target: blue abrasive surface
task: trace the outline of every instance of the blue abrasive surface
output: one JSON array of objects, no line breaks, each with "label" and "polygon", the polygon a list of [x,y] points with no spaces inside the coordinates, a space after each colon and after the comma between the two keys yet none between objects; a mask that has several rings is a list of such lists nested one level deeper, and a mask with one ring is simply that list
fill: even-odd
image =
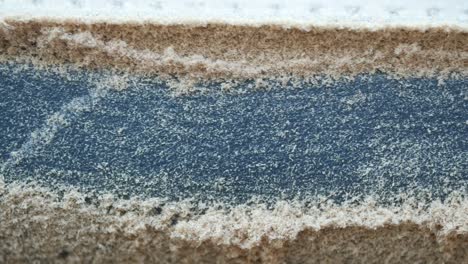
[{"label": "blue abrasive surface", "polygon": [[[86,71],[73,72],[73,80],[68,80],[61,75],[30,69],[15,71],[16,66],[0,66],[0,163],[6,182],[33,180],[48,186],[73,186],[85,191],[111,192],[123,196],[167,197],[173,199],[196,197],[203,200],[217,200],[241,202],[256,195],[268,198],[288,198],[322,194],[338,200],[374,193],[389,198],[402,191],[407,192],[421,188],[429,191],[433,198],[442,197],[455,188],[468,193],[468,79],[448,80],[445,85],[438,86],[435,79],[419,79],[393,80],[381,74],[360,77],[348,82],[337,82],[330,87],[305,85],[296,89],[248,90],[240,95],[217,92],[179,96],[174,96],[166,85],[147,79],[136,82],[123,91],[110,91],[98,96],[92,95],[96,85],[89,81],[91,73]],[[61,121],[46,121],[55,115],[61,117]],[[49,134],[36,140],[33,135]],[[21,158],[15,158],[15,153],[21,153]]]}]

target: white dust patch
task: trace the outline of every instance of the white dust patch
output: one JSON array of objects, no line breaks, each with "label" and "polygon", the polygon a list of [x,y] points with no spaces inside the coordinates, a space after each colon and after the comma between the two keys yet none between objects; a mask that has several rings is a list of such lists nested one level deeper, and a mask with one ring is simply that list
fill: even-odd
[{"label": "white dust patch", "polygon": [[4,32],[6,35],[9,31],[14,30],[14,27],[9,24],[2,19],[0,19],[0,30]]},{"label": "white dust patch", "polygon": [[129,58],[148,67],[163,66],[167,66],[175,64],[179,64],[188,69],[193,68],[204,68],[208,72],[228,72],[236,75],[241,74],[255,75],[264,70],[268,68],[256,66],[255,67],[249,66],[247,62],[231,62],[220,60],[215,60],[208,59],[201,55],[183,56],[176,53],[172,47],[167,47],[162,54],[157,53],[149,50],[139,50],[131,48],[127,43],[121,40],[115,40],[106,42],[98,39],[89,32],[72,33],[68,33],[62,28],[53,28],[43,32],[49,42],[57,38],[68,41],[74,44],[90,48],[95,48],[105,52],[111,56],[121,56]]},{"label": "white dust patch", "polygon": [[374,229],[387,225],[396,225],[406,222],[410,222],[432,228],[438,225],[442,226],[440,236],[453,232],[465,234],[468,230],[468,201],[464,199],[450,199],[446,202],[435,201],[427,205],[420,204],[416,201],[409,201],[399,206],[378,206],[374,198],[370,197],[361,204],[357,205],[346,204],[342,205],[317,203],[306,209],[300,203],[278,202],[273,210],[269,210],[261,206],[239,206],[228,212],[216,211],[208,213],[193,221],[182,222],[178,224],[172,233],[172,237],[190,240],[215,241],[216,244],[237,245],[243,248],[247,248],[257,245],[265,238],[270,241],[278,240],[285,241],[294,239],[299,232],[308,229],[317,231],[326,228],[343,228],[356,226]]}]

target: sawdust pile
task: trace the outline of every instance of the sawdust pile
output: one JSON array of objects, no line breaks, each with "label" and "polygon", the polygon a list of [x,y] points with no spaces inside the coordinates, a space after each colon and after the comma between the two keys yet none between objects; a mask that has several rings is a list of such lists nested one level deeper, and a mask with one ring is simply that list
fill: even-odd
[{"label": "sawdust pile", "polygon": [[295,28],[285,28],[278,26],[241,26],[222,24],[192,25],[162,25],[147,23],[84,23],[77,21],[50,21],[32,20],[26,21],[8,20],[3,23],[0,33],[0,53],[3,60],[28,60],[39,64],[70,63],[92,68],[109,68],[162,76],[171,76],[176,75],[195,80],[238,80],[270,78],[296,78],[307,79],[319,75],[337,78],[365,73],[383,72],[400,77],[417,76],[427,77],[455,75],[468,76],[468,52],[466,48],[468,41],[468,32],[459,28],[431,28],[427,29],[407,28],[392,28],[373,30],[367,29],[327,28],[319,27],[306,30]]},{"label": "sawdust pile", "polygon": [[468,201],[461,194],[455,194],[444,202],[436,201],[425,204],[410,199],[398,206],[379,206],[370,198],[359,204],[335,204],[322,201],[306,205],[299,202],[278,202],[272,210],[260,204],[229,206],[213,206],[197,204],[192,201],[170,202],[159,199],[118,199],[109,195],[98,196],[80,193],[73,190],[52,191],[38,187],[13,184],[2,190],[0,201],[0,262],[7,263],[36,261],[47,262],[146,262],[169,263],[335,263],[339,262],[378,263],[384,258],[389,263],[408,263],[416,261],[435,263],[461,263],[468,259]]}]

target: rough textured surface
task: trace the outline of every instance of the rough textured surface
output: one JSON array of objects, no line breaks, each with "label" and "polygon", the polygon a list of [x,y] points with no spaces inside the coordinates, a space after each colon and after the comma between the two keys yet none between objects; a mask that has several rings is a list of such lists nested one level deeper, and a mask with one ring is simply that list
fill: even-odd
[{"label": "rough textured surface", "polygon": [[397,192],[430,192],[432,199],[443,197],[454,190],[467,190],[467,156],[465,139],[468,135],[466,120],[468,115],[466,95],[468,85],[466,79],[450,79],[441,87],[435,79],[416,78],[397,80],[381,75],[361,76],[351,81],[334,82],[333,86],[304,84],[301,88],[276,87],[270,90],[259,90],[245,83],[234,92],[224,92],[220,84],[213,84],[190,95],[179,95],[158,79],[90,71],[79,71],[68,75],[68,80],[60,74],[13,64],[0,69],[2,102],[0,106],[2,127],[0,134],[2,172],[7,182],[30,179],[53,185],[72,185],[87,190],[101,190],[118,194],[182,198],[197,197],[204,200],[245,201],[256,195],[269,198],[324,195],[340,200],[372,194],[392,200]]},{"label": "rough textured surface", "polygon": [[401,76],[446,77],[451,74],[467,76],[467,67],[468,53],[465,46],[468,41],[468,33],[463,29],[443,27],[426,29],[388,28],[377,30],[359,30],[319,27],[306,31],[298,29],[285,29],[278,26],[237,26],[221,24],[210,24],[203,26],[190,25],[124,24],[97,23],[89,24],[72,21],[67,22],[6,20],[5,29],[0,31],[0,52],[4,60],[21,58],[38,64],[72,62],[82,66],[97,68],[107,67],[144,73],[154,73],[161,77],[177,74],[190,79],[201,80],[252,79],[273,78],[286,81],[290,79],[313,80],[318,74],[338,79],[343,76],[354,76],[358,74],[380,72]]},{"label": "rough textured surface", "polygon": [[466,28],[457,26],[418,28],[288,27],[284,25],[186,24],[93,22],[89,20],[40,20],[30,17],[4,19],[0,11],[0,213],[0,262],[76,262],[247,263],[426,262],[463,263],[468,261],[467,143],[468,129]]},{"label": "rough textured surface", "polygon": [[[466,79],[448,79],[441,85],[436,79],[416,78],[397,80],[384,75],[360,76],[350,81],[304,85],[298,88],[271,85],[269,90],[260,90],[251,82],[242,83],[233,91],[225,91],[221,82],[199,87],[190,94],[180,94],[164,81],[134,74],[83,70],[63,67],[38,69],[31,66],[13,63],[1,65],[1,129],[0,234],[0,260],[6,262],[113,262],[117,259],[122,262],[215,263],[380,262],[383,257],[391,264],[412,261],[458,263],[468,260],[467,246],[468,216],[465,139],[467,135]],[[23,182],[34,182],[36,187],[23,186]]]},{"label": "rough textured surface", "polygon": [[[427,211],[411,207],[390,210],[380,209],[369,204],[364,207],[324,207],[322,211],[298,209],[288,207],[274,211],[252,207],[248,210],[235,211],[231,213],[208,210],[205,215],[191,216],[192,210],[180,204],[164,205],[156,201],[116,200],[101,197],[96,199],[70,192],[62,196],[36,188],[17,188],[10,186],[9,191],[2,192],[0,203],[0,261],[7,263],[39,262],[44,263],[87,263],[94,262],[105,263],[152,262],[165,263],[381,263],[383,259],[387,263],[464,263],[468,258],[468,241],[466,220],[468,205],[466,200],[457,205],[456,200],[450,204],[430,206]],[[441,229],[458,225],[459,229],[441,233]],[[253,244],[244,244],[245,240],[253,239],[255,234],[260,234]],[[294,224],[305,221],[301,229],[294,232]],[[200,226],[202,216],[210,220]],[[458,218],[459,222],[451,222]]]}]

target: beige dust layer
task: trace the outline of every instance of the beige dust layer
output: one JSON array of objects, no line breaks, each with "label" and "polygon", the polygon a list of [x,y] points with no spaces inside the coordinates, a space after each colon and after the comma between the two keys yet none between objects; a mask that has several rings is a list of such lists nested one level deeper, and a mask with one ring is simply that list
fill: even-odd
[{"label": "beige dust layer", "polygon": [[261,83],[263,78],[278,78],[286,81],[290,78],[309,78],[319,75],[326,75],[338,78],[343,75],[352,76],[363,73],[385,72],[397,76],[446,76],[452,74],[463,77],[468,75],[468,31],[458,28],[432,28],[428,29],[406,28],[391,28],[375,30],[363,29],[346,29],[317,27],[306,30],[294,28],[287,29],[279,26],[241,26],[222,24],[192,25],[166,25],[134,23],[84,23],[77,21],[54,21],[44,20],[22,21],[8,20],[0,23],[0,52],[2,60],[26,59],[39,63],[70,63],[93,68],[108,68],[158,74],[160,76],[176,75],[195,80],[254,79]]},{"label": "beige dust layer", "polygon": [[294,203],[278,203],[274,210],[269,210],[260,205],[240,206],[228,210],[209,207],[203,215],[194,215],[193,204],[189,202],[165,202],[156,199],[138,200],[121,200],[108,196],[88,196],[69,189],[61,199],[58,194],[42,188],[12,185],[4,186],[0,198],[0,263],[58,262],[77,263],[127,263],[131,262],[166,263],[383,263],[465,263],[468,259],[468,201],[464,198],[454,198],[444,203],[437,202],[424,206],[416,203],[393,207],[380,207],[371,201],[358,205],[334,205],[323,203],[321,210],[314,206],[306,208]]}]

